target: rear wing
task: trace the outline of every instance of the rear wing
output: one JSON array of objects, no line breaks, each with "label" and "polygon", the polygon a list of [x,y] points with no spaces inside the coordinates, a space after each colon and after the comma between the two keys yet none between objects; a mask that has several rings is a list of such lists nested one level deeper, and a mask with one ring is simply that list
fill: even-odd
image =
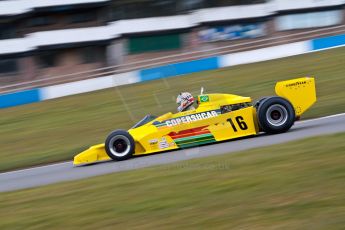
[{"label": "rear wing", "polygon": [[312,77],[306,77],[284,81],[278,82],[275,87],[275,91],[277,95],[282,97],[288,100],[293,106],[295,110],[296,117],[298,117],[304,113],[308,109],[316,102],[316,98],[315,79]]}]

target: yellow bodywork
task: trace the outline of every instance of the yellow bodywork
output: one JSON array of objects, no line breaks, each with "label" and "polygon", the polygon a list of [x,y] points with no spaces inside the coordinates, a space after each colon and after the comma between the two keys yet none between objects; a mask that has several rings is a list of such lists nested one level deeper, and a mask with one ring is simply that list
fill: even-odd
[{"label": "yellow bodywork", "polygon": [[[198,96],[198,108],[194,110],[177,113],[167,113],[139,127],[130,129],[128,131],[135,141],[135,151],[133,155],[141,155],[183,148],[216,142],[226,140],[252,135],[256,135],[259,131],[255,108],[251,104],[251,98],[228,94],[207,94]],[[296,116],[300,116],[304,112],[316,101],[315,84],[314,78],[300,78],[281,82],[277,82],[275,90],[277,95],[285,98],[291,102],[296,112]],[[104,148],[104,144],[99,144],[93,146],[74,157],[74,165],[88,164],[100,161],[110,160]],[[230,106],[233,110],[230,112],[224,112],[224,109]],[[240,108],[235,110],[233,106]]]},{"label": "yellow bodywork", "polygon": [[306,78],[301,78],[290,80],[279,82],[276,84],[275,91],[277,95],[282,97],[290,101],[294,108],[296,116],[300,116],[316,102],[315,79],[310,77],[304,77]]}]

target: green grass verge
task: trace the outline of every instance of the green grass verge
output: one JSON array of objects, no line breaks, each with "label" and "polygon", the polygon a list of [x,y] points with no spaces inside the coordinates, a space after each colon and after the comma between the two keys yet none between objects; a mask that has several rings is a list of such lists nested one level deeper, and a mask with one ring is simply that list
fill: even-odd
[{"label": "green grass verge", "polygon": [[0,171],[65,160],[71,160],[74,155],[90,145],[103,142],[106,136],[111,130],[119,128],[129,128],[146,114],[159,114],[176,110],[175,98],[180,91],[190,91],[196,95],[203,85],[207,92],[231,93],[252,97],[256,99],[262,96],[273,95],[276,81],[305,76],[315,76],[317,80],[318,103],[305,114],[305,118],[315,117],[338,113],[345,111],[345,93],[344,89],[345,81],[344,73],[345,67],[345,47],[326,51],[259,63],[244,65],[212,71],[198,73],[139,84],[125,86],[79,95],[72,96],[19,107],[0,110],[0,159]]},{"label": "green grass verge", "polygon": [[345,225],[345,182],[345,154],[345,133],[334,135],[317,137],[243,152],[239,154],[228,154],[126,172],[111,174],[73,182],[64,183],[14,192],[2,193],[0,197],[0,229],[201,229],[342,229]]}]

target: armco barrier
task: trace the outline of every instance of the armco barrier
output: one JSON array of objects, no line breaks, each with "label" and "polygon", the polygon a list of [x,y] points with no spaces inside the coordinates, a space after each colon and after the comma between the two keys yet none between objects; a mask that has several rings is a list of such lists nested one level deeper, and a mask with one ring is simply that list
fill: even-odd
[{"label": "armco barrier", "polygon": [[140,79],[136,72],[129,72],[110,76],[102,77],[74,82],[44,87],[40,89],[41,95],[41,100],[47,100],[61,97],[89,92],[113,87],[122,85],[131,84],[135,83],[140,82]]},{"label": "armco barrier", "polygon": [[211,70],[219,68],[219,57],[210,57],[212,58],[207,58],[191,61],[180,63],[172,64],[160,67],[146,69],[139,71],[139,73],[141,81],[153,80],[157,79],[186,74],[208,70]]},{"label": "armco barrier", "polygon": [[343,35],[338,35],[324,38],[314,39],[311,41],[312,45],[312,49],[313,51],[330,48],[341,46],[345,45],[345,34],[341,34]]},{"label": "armco barrier", "polygon": [[244,64],[286,57],[311,52],[318,51],[324,49],[337,47],[345,45],[345,34],[334,36],[293,43],[237,53],[233,53],[221,56],[208,58],[180,63],[172,64],[159,67],[119,74],[111,76],[103,77],[56,85],[13,93],[0,95],[0,108],[5,108],[57,98],[65,96],[83,93],[123,85],[170,77],[202,71]]},{"label": "armco barrier", "polygon": [[79,94],[94,91],[111,87],[113,87],[113,81],[111,76],[107,77],[103,77],[94,79],[89,79],[81,81],[62,84],[44,87],[42,88],[41,89],[42,100],[47,100],[61,97],[71,95]]},{"label": "armco barrier", "polygon": [[310,49],[310,42],[298,42],[294,43],[259,49],[224,55],[220,57],[220,67],[226,67],[257,62],[275,59],[292,56],[302,54],[308,52]]},{"label": "armco barrier", "polygon": [[16,106],[26,104],[37,102],[41,101],[40,93],[40,89],[31,89],[33,90],[29,90],[1,95],[0,96],[0,108],[4,108]]}]

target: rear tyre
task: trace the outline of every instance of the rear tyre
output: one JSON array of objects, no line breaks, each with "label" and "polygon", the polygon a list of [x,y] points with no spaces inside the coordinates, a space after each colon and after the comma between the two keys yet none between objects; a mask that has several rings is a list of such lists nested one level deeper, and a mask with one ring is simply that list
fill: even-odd
[{"label": "rear tyre", "polygon": [[261,101],[257,109],[258,122],[262,131],[272,134],[281,133],[288,131],[294,123],[295,119],[295,112],[293,107],[289,101],[283,98],[279,97],[268,97]]},{"label": "rear tyre", "polygon": [[262,101],[263,102],[266,98],[267,100],[267,97],[263,97],[254,102],[254,106],[257,110],[258,108]]},{"label": "rear tyre", "polygon": [[127,131],[123,130],[117,130],[108,135],[108,136],[105,142],[105,149],[108,156],[112,159],[117,161],[129,159],[133,154],[135,149],[135,144],[134,140],[130,134]]}]

